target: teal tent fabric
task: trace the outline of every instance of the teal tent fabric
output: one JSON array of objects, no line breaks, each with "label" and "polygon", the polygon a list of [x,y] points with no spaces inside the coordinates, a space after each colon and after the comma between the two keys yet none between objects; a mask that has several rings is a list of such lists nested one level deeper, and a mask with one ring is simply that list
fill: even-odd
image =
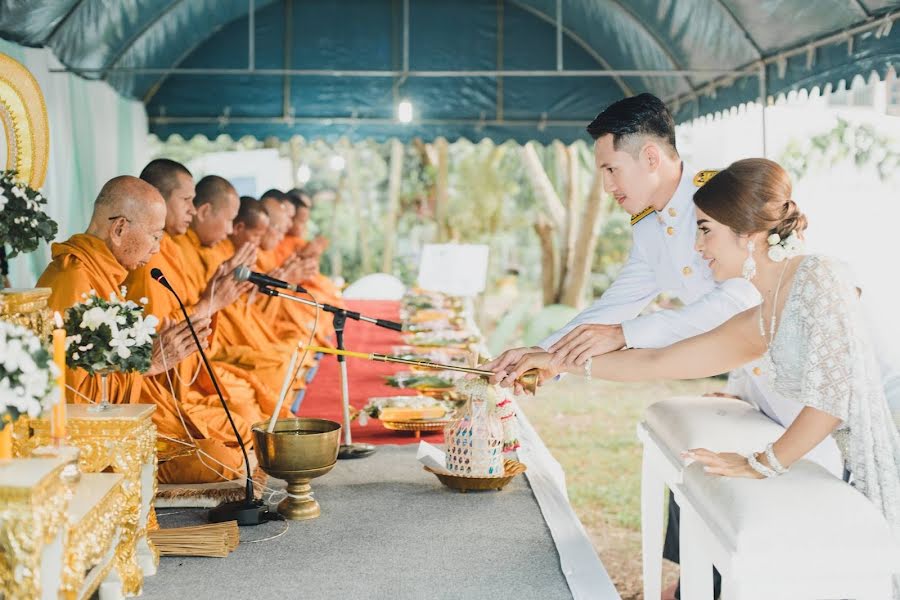
[{"label": "teal tent fabric", "polygon": [[[566,0],[561,3],[563,77],[509,76],[423,77],[417,71],[456,70],[554,71],[557,67],[557,0],[409,0],[408,76],[286,76],[277,70],[403,71],[403,0],[123,0],[113,3],[102,0],[6,0],[0,12],[0,36],[27,45],[49,47],[69,69],[86,69],[84,77],[106,80],[123,95],[143,101],[156,134],[256,136],[338,138],[437,137],[529,141],[584,139],[584,125],[607,104],[626,95],[649,90],[668,101],[680,122],[760,98],[760,73],[765,72],[765,91],[769,97],[804,87],[824,86],[874,72],[882,76],[900,55],[899,0]],[[405,126],[394,120],[395,103],[400,97],[412,100],[417,120]],[[572,71],[613,69],[630,71],[617,77],[571,76]],[[170,74],[169,68],[216,69],[216,74]],[[665,78],[634,72],[691,71]],[[135,67],[156,72],[127,72]],[[252,22],[253,50],[248,49]]]}]

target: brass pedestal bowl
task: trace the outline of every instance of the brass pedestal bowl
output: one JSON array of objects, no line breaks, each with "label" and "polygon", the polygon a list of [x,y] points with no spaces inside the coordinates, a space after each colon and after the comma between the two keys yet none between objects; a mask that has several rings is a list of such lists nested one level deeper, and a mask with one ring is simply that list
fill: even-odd
[{"label": "brass pedestal bowl", "polygon": [[267,433],[268,421],[257,423],[253,426],[254,448],[260,467],[270,476],[287,481],[287,497],[278,506],[278,512],[287,519],[300,520],[316,518],[320,513],[319,503],[312,497],[310,481],[329,472],[336,463],[340,440],[341,424],[329,420],[309,418],[289,418],[278,420],[272,433]]}]

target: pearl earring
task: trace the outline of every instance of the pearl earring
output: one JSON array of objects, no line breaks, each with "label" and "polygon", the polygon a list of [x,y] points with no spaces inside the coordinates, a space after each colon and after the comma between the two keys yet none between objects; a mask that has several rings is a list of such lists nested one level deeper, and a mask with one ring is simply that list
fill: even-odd
[{"label": "pearl earring", "polygon": [[756,262],[753,256],[755,245],[754,241],[750,240],[748,243],[748,258],[744,261],[742,269],[742,276],[749,281],[756,275]]}]

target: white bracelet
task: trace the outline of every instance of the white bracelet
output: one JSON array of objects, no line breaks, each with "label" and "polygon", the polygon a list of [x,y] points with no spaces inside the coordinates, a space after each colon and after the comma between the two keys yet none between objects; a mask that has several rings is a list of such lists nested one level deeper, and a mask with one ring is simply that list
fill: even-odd
[{"label": "white bracelet", "polygon": [[768,462],[771,467],[777,474],[781,475],[786,473],[789,470],[783,466],[777,458],[774,452],[773,443],[771,443],[766,446],[765,453]]},{"label": "white bracelet", "polygon": [[592,381],[592,357],[589,357],[584,364],[584,375],[588,382]]},{"label": "white bracelet", "polygon": [[753,470],[767,478],[777,477],[778,473],[772,469],[763,464],[758,461],[754,453],[750,453],[746,457],[750,466]]}]

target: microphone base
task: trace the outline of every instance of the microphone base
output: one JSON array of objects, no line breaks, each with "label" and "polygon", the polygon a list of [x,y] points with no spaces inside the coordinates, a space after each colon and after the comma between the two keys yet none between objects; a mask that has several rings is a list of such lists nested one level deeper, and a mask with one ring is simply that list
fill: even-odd
[{"label": "microphone base", "polygon": [[235,520],[239,526],[245,526],[258,525],[270,519],[268,507],[261,501],[252,501],[242,500],[222,504],[209,510],[208,520],[212,523],[217,523]]},{"label": "microphone base", "polygon": [[354,443],[347,445],[341,445],[338,454],[338,459],[353,459],[366,457],[374,453],[376,449],[374,445],[362,443]]}]

